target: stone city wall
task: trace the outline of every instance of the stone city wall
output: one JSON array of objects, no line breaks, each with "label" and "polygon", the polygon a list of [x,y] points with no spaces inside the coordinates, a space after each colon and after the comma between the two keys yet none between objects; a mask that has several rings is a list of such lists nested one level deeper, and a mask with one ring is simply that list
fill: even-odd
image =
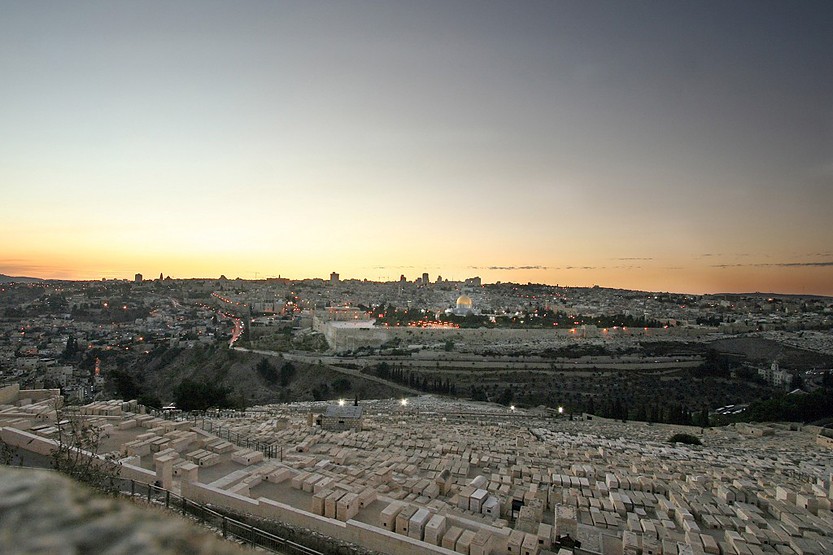
[{"label": "stone city wall", "polygon": [[611,328],[606,331],[592,326],[579,326],[573,331],[569,329],[554,329],[470,328],[456,329],[452,328],[378,327],[359,327],[345,326],[330,322],[317,326],[318,330],[324,333],[331,348],[338,351],[365,346],[378,346],[398,338],[403,346],[411,344],[432,344],[441,343],[449,339],[467,345],[482,345],[494,343],[509,343],[514,344],[569,341],[573,339],[604,338],[614,339],[624,337],[655,338],[672,337],[693,337],[715,332],[715,328],[681,327],[657,328]]}]

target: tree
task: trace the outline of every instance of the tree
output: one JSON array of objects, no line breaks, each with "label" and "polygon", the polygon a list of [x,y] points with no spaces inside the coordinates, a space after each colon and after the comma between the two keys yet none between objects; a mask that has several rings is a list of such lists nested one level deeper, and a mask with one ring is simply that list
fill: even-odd
[{"label": "tree", "polygon": [[78,346],[77,341],[73,335],[69,335],[66,343],[65,348],[61,356],[62,359],[67,360],[72,359],[75,355],[78,350]]},{"label": "tree", "polygon": [[235,405],[230,397],[231,389],[217,384],[205,382],[199,382],[189,379],[184,379],[174,390],[174,397],[175,403],[178,408],[186,411],[203,410],[214,407],[219,408],[231,408]]},{"label": "tree", "polygon": [[497,402],[502,405],[509,406],[512,402],[514,398],[514,391],[509,387],[505,387],[499,397]]},{"label": "tree", "polygon": [[693,414],[691,419],[693,425],[703,428],[710,426],[709,419],[709,411],[707,407],[702,408],[698,413]]},{"label": "tree", "polygon": [[291,362],[287,362],[281,367],[280,372],[280,385],[285,388],[290,382],[296,373],[296,368]]},{"label": "tree", "polygon": [[351,383],[349,379],[342,377],[338,378],[332,382],[331,387],[332,391],[337,394],[341,394],[349,391],[351,387]]},{"label": "tree", "polygon": [[647,411],[645,405],[640,403],[637,407],[634,417],[634,420],[639,421],[648,421]]},{"label": "tree", "polygon": [[278,373],[274,366],[271,364],[267,358],[263,358],[256,366],[255,368],[259,375],[268,383],[273,384],[278,381]]},{"label": "tree", "polygon": [[118,489],[116,483],[120,470],[120,466],[115,457],[100,457],[98,453],[103,433],[99,427],[91,424],[75,413],[56,407],[57,445],[50,458],[54,469],[89,485],[111,493],[117,493]]},{"label": "tree", "polygon": [[797,373],[792,375],[792,379],[789,386],[793,389],[804,389],[805,384],[803,376],[799,373]]},{"label": "tree", "polygon": [[321,383],[318,387],[313,388],[312,391],[313,399],[316,401],[324,400],[328,398],[329,394],[329,385],[325,383]]},{"label": "tree", "polygon": [[110,377],[113,382],[116,394],[120,398],[126,400],[137,399],[141,394],[140,389],[136,381],[127,371],[119,369],[115,369],[110,373]]},{"label": "tree", "polygon": [[486,392],[480,387],[473,385],[470,388],[470,396],[473,401],[486,401],[487,397]]}]

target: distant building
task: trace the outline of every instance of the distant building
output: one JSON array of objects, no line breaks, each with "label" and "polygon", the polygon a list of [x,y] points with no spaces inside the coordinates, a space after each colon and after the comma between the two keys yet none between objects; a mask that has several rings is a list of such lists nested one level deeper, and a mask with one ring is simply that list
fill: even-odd
[{"label": "distant building", "polygon": [[135,284],[136,283],[142,283],[143,279],[143,277],[141,273],[136,273],[134,277]]},{"label": "distant building", "polygon": [[474,312],[473,307],[473,302],[471,298],[467,295],[463,294],[458,297],[456,301],[456,306],[451,312],[458,316],[465,316]]},{"label": "distant building", "polygon": [[466,278],[465,281],[465,286],[470,287],[481,287],[482,283],[482,279],[478,276],[474,276],[476,277]]},{"label": "distant building", "polygon": [[429,275],[427,272],[422,274],[422,283],[423,285],[427,285],[430,283],[429,279]]},{"label": "distant building", "polygon": [[359,405],[342,406],[334,405],[327,407],[326,412],[319,417],[320,426],[325,430],[334,431],[342,431],[352,429],[359,431],[362,429],[363,417],[363,407]]},{"label": "distant building", "polygon": [[[816,440],[816,444],[825,447],[829,449],[833,449],[833,430],[826,428],[822,428],[819,433]],[[831,490],[833,490],[833,485],[831,485]]]},{"label": "distant building", "polygon": [[786,370],[781,369],[777,361],[772,363],[769,368],[762,368],[758,369],[758,375],[762,378],[769,384],[775,386],[783,386],[787,387],[793,382],[793,377],[791,373]]},{"label": "distant building", "polygon": [[370,316],[363,310],[359,308],[350,306],[338,306],[334,307],[326,307],[322,310],[316,310],[315,317],[322,322],[339,321],[370,320]]},{"label": "distant building", "polygon": [[331,285],[337,285],[340,281],[340,277],[338,273],[334,272],[333,271],[330,275],[330,281]]}]

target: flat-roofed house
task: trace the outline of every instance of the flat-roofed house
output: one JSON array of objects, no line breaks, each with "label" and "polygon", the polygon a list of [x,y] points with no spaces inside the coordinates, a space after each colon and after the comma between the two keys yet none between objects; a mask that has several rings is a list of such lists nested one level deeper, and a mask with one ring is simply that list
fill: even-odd
[{"label": "flat-roofed house", "polygon": [[359,431],[362,429],[363,417],[363,407],[354,405],[344,406],[333,405],[327,407],[325,413],[321,415],[321,427],[326,430],[333,431],[341,431],[353,429]]}]

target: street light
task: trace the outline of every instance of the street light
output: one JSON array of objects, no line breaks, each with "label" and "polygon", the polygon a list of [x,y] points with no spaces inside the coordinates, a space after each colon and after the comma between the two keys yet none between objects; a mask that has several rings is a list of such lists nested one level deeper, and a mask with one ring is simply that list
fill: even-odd
[{"label": "street light", "polygon": [[558,410],[559,415],[562,415],[564,412],[564,407],[559,405]]},{"label": "street light", "polygon": [[402,398],[400,402],[401,406],[406,407],[408,403],[408,400],[406,398]]},{"label": "street light", "polygon": [[516,408],[513,404],[512,406],[511,404],[510,409],[513,413],[514,412]]},{"label": "street light", "polygon": [[344,406],[345,404],[345,400],[340,398],[338,402],[339,406]]}]

